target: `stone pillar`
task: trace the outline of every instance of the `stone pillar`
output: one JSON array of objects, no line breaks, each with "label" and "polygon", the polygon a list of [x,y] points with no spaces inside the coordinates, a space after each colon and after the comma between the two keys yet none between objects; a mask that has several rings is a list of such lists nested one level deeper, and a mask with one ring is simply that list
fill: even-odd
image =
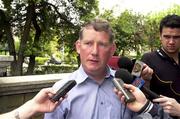
[{"label": "stone pillar", "polygon": [[8,74],[7,69],[9,65],[10,67],[10,63],[14,60],[13,56],[0,55],[0,77],[5,76],[7,76],[7,72]]}]

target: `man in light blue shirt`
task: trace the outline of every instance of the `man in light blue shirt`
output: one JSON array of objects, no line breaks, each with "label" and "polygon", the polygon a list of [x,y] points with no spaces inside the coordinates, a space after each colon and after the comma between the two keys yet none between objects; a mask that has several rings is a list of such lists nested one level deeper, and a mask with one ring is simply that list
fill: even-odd
[{"label": "man in light blue shirt", "polygon": [[[77,52],[80,56],[81,64],[80,68],[71,74],[67,80],[76,80],[77,84],[73,89],[69,91],[67,99],[64,99],[54,112],[45,114],[45,119],[131,119],[135,113],[126,108],[120,101],[117,95],[113,91],[114,86],[112,82],[112,78],[114,77],[114,71],[110,69],[107,65],[108,60],[112,57],[116,49],[115,41],[114,43],[113,38],[113,33],[111,28],[108,22],[100,19],[96,19],[84,25],[79,34],[79,38],[76,42],[76,48]],[[151,77],[152,71],[149,67],[145,66],[142,74],[147,78]],[[58,89],[61,84],[63,80],[56,83],[53,87],[54,89]],[[143,104],[147,103],[144,100]],[[139,107],[140,110],[143,107]]]},{"label": "man in light blue shirt", "polygon": [[[68,80],[76,80],[77,84],[68,94],[68,96],[53,113],[47,113],[45,116],[46,119],[66,119],[64,118],[71,119],[120,119],[122,114],[125,109],[123,104],[121,104],[118,98],[114,92],[113,91],[114,86],[111,80],[112,80],[114,72],[108,68],[107,67],[108,72],[103,82],[100,84],[88,77],[88,76],[84,71],[81,65],[80,68],[71,75]],[[127,109],[125,113],[125,117],[126,119],[130,119],[132,117],[133,113]],[[63,81],[58,81],[53,87],[54,89],[58,89],[58,87],[62,82]]]}]

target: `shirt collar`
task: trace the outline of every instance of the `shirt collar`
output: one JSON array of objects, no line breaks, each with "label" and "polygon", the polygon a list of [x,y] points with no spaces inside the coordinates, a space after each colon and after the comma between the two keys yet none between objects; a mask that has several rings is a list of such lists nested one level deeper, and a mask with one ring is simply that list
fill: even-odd
[{"label": "shirt collar", "polygon": [[[88,76],[85,72],[81,64],[79,68],[76,72],[78,75],[76,75],[76,80],[78,85],[79,84],[83,82],[87,79],[88,79]],[[107,67],[107,73],[105,77],[105,79],[108,79],[114,77],[115,71],[116,70],[112,70],[108,65]]]}]

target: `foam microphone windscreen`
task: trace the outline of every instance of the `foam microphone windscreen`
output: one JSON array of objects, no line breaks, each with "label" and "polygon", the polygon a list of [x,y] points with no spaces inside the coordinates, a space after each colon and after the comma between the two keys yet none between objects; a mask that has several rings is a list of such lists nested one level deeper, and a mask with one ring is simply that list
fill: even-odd
[{"label": "foam microphone windscreen", "polygon": [[118,66],[119,68],[123,68],[128,70],[130,73],[132,70],[134,65],[133,64],[132,60],[127,57],[123,56],[121,56],[118,61]]},{"label": "foam microphone windscreen", "polygon": [[129,72],[127,69],[120,68],[120,69],[116,71],[115,76],[115,78],[118,78],[122,79],[125,83],[130,84],[133,82],[133,77]]}]

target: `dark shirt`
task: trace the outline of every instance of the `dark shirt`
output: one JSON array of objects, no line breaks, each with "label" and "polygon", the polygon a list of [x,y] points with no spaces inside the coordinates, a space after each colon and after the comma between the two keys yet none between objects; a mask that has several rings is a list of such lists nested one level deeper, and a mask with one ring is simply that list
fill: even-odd
[{"label": "dark shirt", "polygon": [[[150,53],[148,53],[144,54],[142,58],[143,63],[144,62],[150,67],[154,70],[154,73],[151,80],[150,81],[150,89],[158,94],[161,94],[169,97],[174,98],[179,102],[180,102],[180,64],[178,64],[171,58],[161,49],[158,50]],[[179,63],[180,61],[180,52],[179,54]]]}]

